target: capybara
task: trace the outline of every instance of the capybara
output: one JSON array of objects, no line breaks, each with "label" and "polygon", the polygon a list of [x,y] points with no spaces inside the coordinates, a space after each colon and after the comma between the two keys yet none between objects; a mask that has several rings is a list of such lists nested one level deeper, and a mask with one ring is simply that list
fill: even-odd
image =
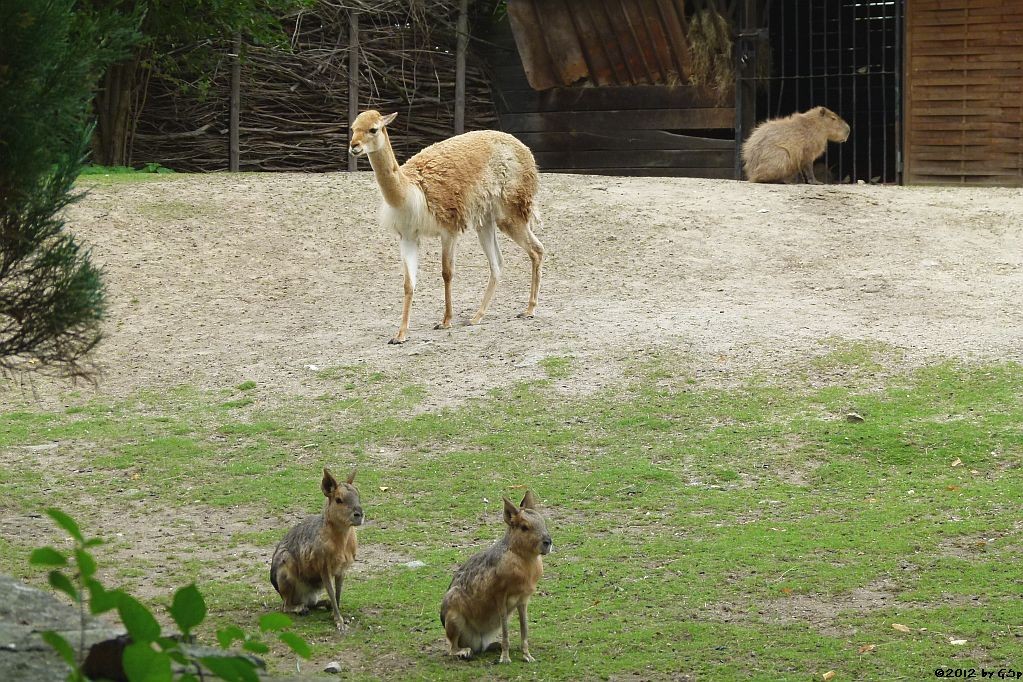
[{"label": "capybara", "polygon": [[819,106],[802,113],[796,113],[784,118],[768,120],[757,126],[741,148],[746,176],[750,182],[784,182],[798,174],[809,184],[822,184],[816,179],[813,168],[814,161],[824,153],[828,141],[844,142],[850,134],[850,126],[838,115],[825,107]]}]

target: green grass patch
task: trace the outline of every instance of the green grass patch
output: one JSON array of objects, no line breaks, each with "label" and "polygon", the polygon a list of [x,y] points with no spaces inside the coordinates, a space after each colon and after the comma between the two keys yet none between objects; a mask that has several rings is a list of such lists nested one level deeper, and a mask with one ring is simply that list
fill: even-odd
[{"label": "green grass patch", "polygon": [[[321,396],[256,403],[244,395],[178,389],[48,413],[24,410],[0,416],[0,446],[5,454],[0,491],[16,514],[34,513],[60,489],[59,506],[73,508],[83,524],[100,524],[131,500],[185,519],[201,518],[205,528],[144,555],[142,566],[167,566],[159,584],[180,585],[197,578],[210,604],[210,629],[235,621],[248,628],[279,599],[267,582],[264,562],[293,519],[321,509],[320,468],[342,475],[355,465],[368,522],[359,533],[365,562],[346,584],[341,610],[355,622],[343,641],[343,659],[355,678],[671,679],[682,672],[703,680],[808,680],[834,669],[840,679],[924,679],[937,667],[1020,666],[1018,628],[1023,619],[1019,566],[1023,542],[1018,503],[1023,497],[1023,368],[1014,364],[977,366],[943,363],[907,373],[886,348],[834,342],[834,351],[786,374],[754,376],[730,389],[700,385],[670,353],[636,364],[622,384],[585,397],[565,398],[545,380],[510,386],[455,408],[422,410],[426,390],[394,374],[363,365],[320,370]],[[516,619],[512,618],[512,666],[494,667],[495,654],[467,663],[446,660],[437,610],[454,566],[501,535],[501,496],[519,497],[527,485],[542,497],[555,547],[530,608],[532,667],[517,661]],[[339,656],[328,611],[299,619],[296,630],[313,644],[316,661]],[[23,558],[38,537],[17,536],[0,547],[0,570],[24,574]],[[32,447],[55,442],[76,458],[73,466],[54,467]],[[540,363],[550,379],[571,375],[572,359],[551,357]],[[127,587],[148,580],[127,562],[118,572]],[[284,673],[291,660],[275,650],[270,667]],[[862,424],[844,419],[850,409],[864,416]],[[966,647],[950,646],[949,637],[967,639]],[[261,562],[243,553],[261,547]]]},{"label": "green grass patch", "polygon": [[572,366],[573,358],[568,356],[550,356],[538,361],[540,366],[546,373],[548,378],[553,379],[559,379],[566,378],[572,374]]}]

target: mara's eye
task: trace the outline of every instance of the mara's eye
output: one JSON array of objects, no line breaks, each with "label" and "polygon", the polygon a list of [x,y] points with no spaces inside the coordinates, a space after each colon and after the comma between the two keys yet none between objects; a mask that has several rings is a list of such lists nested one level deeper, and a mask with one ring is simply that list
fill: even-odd
[{"label": "mara's eye", "polygon": [[378,128],[374,127],[368,130],[371,135],[375,135],[378,131]]},{"label": "mara's eye", "polygon": [[525,532],[527,532],[529,531],[529,527],[526,525],[524,524],[520,526],[520,529]]},{"label": "mara's eye", "polygon": [[335,502],[340,505],[341,504],[343,503],[343,499],[341,498],[335,498]]}]

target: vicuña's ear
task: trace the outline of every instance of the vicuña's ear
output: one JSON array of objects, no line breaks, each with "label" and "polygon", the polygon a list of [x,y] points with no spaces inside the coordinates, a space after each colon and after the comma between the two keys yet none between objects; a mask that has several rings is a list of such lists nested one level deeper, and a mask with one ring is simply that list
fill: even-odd
[{"label": "vicu\u00f1a's ear", "polygon": [[504,506],[504,520],[507,525],[511,525],[514,518],[518,513],[518,508],[506,497],[503,498]]},{"label": "vicu\u00f1a's ear", "polygon": [[323,478],[321,482],[321,489],[326,497],[330,497],[334,491],[338,486],[337,482],[328,470],[324,467],[323,472]]},{"label": "vicu\u00f1a's ear", "polygon": [[355,478],[357,472],[357,468],[353,468],[346,481],[350,486],[353,482]]},{"label": "vicu\u00f1a's ear", "polygon": [[399,113],[396,112],[385,116],[381,119],[381,125],[386,126],[390,124],[391,122],[395,120]]},{"label": "vicu\u00f1a's ear", "polygon": [[539,507],[539,500],[531,490],[527,490],[520,504],[520,508],[535,509]]}]

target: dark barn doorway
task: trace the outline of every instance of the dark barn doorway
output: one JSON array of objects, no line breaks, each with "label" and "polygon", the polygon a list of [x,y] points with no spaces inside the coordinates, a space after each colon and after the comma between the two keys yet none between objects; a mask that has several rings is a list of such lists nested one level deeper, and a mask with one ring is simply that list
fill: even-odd
[{"label": "dark barn doorway", "polygon": [[903,0],[767,0],[761,3],[747,2],[738,48],[740,85],[748,95],[738,105],[748,109],[744,118],[757,122],[822,105],[832,109],[848,121],[852,129],[849,140],[842,144],[830,144],[823,159],[833,182],[897,183],[901,181],[900,152],[901,143],[900,118]]}]

